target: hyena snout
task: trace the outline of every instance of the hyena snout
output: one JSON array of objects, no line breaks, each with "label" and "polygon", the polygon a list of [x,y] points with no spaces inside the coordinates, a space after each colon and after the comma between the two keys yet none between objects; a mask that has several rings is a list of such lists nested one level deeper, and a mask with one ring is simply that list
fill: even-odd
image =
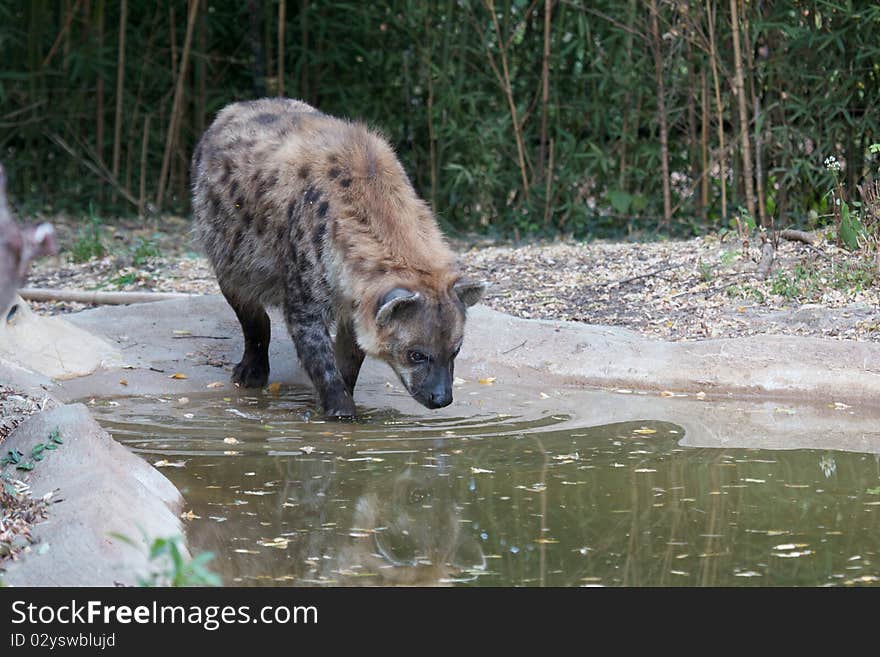
[{"label": "hyena snout", "polygon": [[433,409],[441,408],[450,405],[453,400],[451,375],[446,372],[439,372],[439,375],[429,379],[423,387],[418,392],[415,397],[418,401],[428,408]]}]

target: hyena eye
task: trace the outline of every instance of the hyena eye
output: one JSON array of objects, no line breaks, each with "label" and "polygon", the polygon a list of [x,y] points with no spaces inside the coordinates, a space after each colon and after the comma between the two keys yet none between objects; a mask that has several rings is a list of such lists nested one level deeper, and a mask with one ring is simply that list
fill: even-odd
[{"label": "hyena eye", "polygon": [[430,358],[422,352],[414,350],[410,350],[407,354],[408,362],[415,364],[419,364],[427,362]]}]

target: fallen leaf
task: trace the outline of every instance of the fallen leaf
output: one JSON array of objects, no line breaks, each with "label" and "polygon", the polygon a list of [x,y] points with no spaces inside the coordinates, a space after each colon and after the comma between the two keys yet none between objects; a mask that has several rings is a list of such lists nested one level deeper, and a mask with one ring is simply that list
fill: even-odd
[{"label": "fallen leaf", "polygon": [[496,380],[496,377],[487,377],[479,379],[479,383],[483,385],[489,385],[493,384]]},{"label": "fallen leaf", "polygon": [[189,378],[184,374],[179,372],[171,375],[168,378],[180,380]]},{"label": "fallen leaf", "polygon": [[672,397],[676,395],[672,392],[667,390],[663,390],[665,391],[661,391],[660,396],[663,397]]},{"label": "fallen leaf", "polygon": [[119,384],[123,386],[127,386],[128,384],[127,380],[125,379],[120,379]]},{"label": "fallen leaf", "polygon": [[163,459],[153,463],[154,467],[167,467],[184,468],[186,464],[186,460],[171,462]]},{"label": "fallen leaf", "polygon": [[201,519],[201,516],[196,515],[192,510],[183,513],[179,516],[183,519],[186,520]]},{"label": "fallen leaf", "polygon": [[634,432],[633,433],[642,435],[646,435],[655,434],[657,431],[654,429],[649,428],[645,427],[643,427],[632,431]]},{"label": "fallen leaf", "polygon": [[278,394],[280,390],[281,386],[281,382],[274,382],[268,385],[268,391],[273,394]]},{"label": "fallen leaf", "polygon": [[191,335],[191,331],[187,330],[174,330],[171,332],[175,335]]}]

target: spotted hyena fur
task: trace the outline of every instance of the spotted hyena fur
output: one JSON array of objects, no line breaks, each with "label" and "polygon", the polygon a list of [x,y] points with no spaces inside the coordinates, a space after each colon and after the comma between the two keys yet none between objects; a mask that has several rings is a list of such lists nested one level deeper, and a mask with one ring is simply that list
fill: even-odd
[{"label": "spotted hyena fur", "polygon": [[430,209],[416,194],[389,144],[365,126],[325,115],[303,102],[278,98],[231,104],[223,109],[199,141],[192,159],[194,229],[214,268],[221,289],[241,323],[245,341],[244,355],[233,371],[233,381],[244,386],[262,386],[268,381],[270,324],[265,305],[280,306],[301,361],[315,387],[327,416],[353,416],[353,390],[365,354],[387,361],[416,400],[432,408],[451,403],[452,368],[462,339],[466,307],[479,300],[483,286],[462,280]]}]

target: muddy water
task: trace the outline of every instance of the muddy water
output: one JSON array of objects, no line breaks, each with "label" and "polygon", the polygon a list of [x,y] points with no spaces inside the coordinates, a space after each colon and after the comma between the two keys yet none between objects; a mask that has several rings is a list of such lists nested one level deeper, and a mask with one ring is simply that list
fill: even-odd
[{"label": "muddy water", "polygon": [[364,416],[356,425],[316,422],[309,392],[285,390],[276,395],[113,398],[94,402],[95,417],[118,439],[158,466],[181,490],[187,502],[187,532],[193,551],[210,550],[217,555],[212,567],[231,585],[681,585],[842,585],[880,582],[880,466],[876,455],[808,450],[705,449],[679,446],[684,431],[675,424],[646,421],[584,428],[585,420],[517,406],[507,416],[487,413],[454,418],[361,409]]}]

